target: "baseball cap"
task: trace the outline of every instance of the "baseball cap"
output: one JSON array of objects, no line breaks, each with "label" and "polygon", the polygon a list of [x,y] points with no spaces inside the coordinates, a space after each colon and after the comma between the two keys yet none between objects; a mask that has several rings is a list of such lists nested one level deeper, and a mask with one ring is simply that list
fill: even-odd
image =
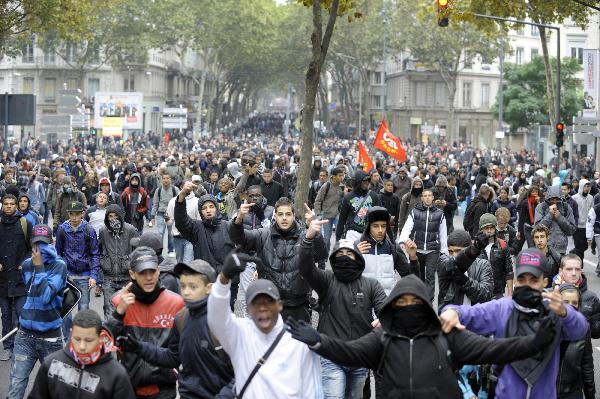
[{"label": "baseball cap", "polygon": [[67,208],[67,212],[83,212],[84,208],[83,204],[81,202],[77,201],[73,201],[69,203]]},{"label": "baseball cap", "polygon": [[246,291],[246,303],[249,304],[259,295],[263,294],[267,295],[275,300],[280,300],[280,295],[278,290],[274,283],[269,280],[263,279],[257,279],[249,285]]},{"label": "baseball cap", "polygon": [[47,225],[41,224],[37,224],[39,225],[34,226],[32,230],[32,234],[31,243],[32,244],[39,242],[43,242],[48,244],[52,244],[52,229]]},{"label": "baseball cap", "polygon": [[151,247],[142,246],[137,248],[131,253],[130,258],[130,269],[135,272],[141,272],[148,269],[159,269],[158,258],[155,252]]},{"label": "baseball cap", "polygon": [[101,178],[99,182],[100,186],[101,185],[105,184],[110,185],[110,182],[108,178]]},{"label": "baseball cap", "polygon": [[149,247],[155,250],[155,251],[163,248],[163,243],[158,233],[152,232],[145,232],[139,237],[134,237],[130,239],[130,244],[134,247]]},{"label": "baseball cap", "polygon": [[544,275],[549,276],[548,267],[548,263],[546,257],[542,252],[535,248],[529,248],[522,251],[518,254],[516,261],[515,276],[518,277],[525,273],[530,273],[537,277],[540,277]]},{"label": "baseball cap", "polygon": [[216,282],[216,273],[213,267],[209,263],[201,259],[197,259],[187,263],[181,262],[175,265],[174,269],[174,273],[179,277],[185,269],[191,269],[193,272],[201,274],[206,276],[210,282]]}]

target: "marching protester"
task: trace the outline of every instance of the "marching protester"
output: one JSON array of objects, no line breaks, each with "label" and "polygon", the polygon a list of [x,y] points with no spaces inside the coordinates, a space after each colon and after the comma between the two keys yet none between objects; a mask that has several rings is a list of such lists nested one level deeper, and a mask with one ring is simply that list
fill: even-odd
[{"label": "marching protester", "polygon": [[324,183],[319,190],[314,201],[314,211],[317,216],[330,222],[323,225],[323,230],[322,234],[328,253],[330,249],[331,238],[334,226],[338,217],[341,203],[344,195],[343,186],[343,181],[345,176],[345,172],[344,168],[336,167],[332,171],[328,182]]},{"label": "marching protester", "polygon": [[497,237],[497,223],[496,218],[493,214],[487,213],[479,218],[480,233],[484,233],[488,240],[485,247],[481,252],[481,257],[489,261],[492,267],[494,278],[494,287],[493,292],[494,298],[498,299],[504,296],[505,290],[510,297],[512,294],[514,273],[513,272],[512,256],[509,251],[507,243],[503,240]]},{"label": "marching protester", "polygon": [[336,227],[336,240],[340,240],[343,237],[354,241],[358,239],[363,232],[366,222],[366,213],[371,207],[380,205],[380,200],[378,194],[370,190],[370,175],[366,174],[362,170],[358,170],[353,177],[354,184],[352,191],[344,196],[340,208],[338,223]]},{"label": "marching protester", "polygon": [[573,236],[577,229],[571,207],[566,203],[562,201],[560,193],[560,187],[553,186],[548,188],[546,194],[545,201],[537,205],[535,209],[535,223],[541,223],[548,227],[550,235],[548,244],[559,252],[561,256],[565,254],[568,246],[568,237]]}]

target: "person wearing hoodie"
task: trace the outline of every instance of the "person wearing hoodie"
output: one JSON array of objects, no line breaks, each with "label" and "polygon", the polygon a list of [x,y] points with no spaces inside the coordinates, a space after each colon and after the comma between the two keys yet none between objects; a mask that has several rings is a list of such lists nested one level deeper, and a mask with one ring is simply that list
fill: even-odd
[{"label": "person wearing hoodie", "polygon": [[63,176],[62,183],[62,190],[58,195],[55,208],[52,215],[53,219],[54,231],[58,232],[58,226],[68,220],[69,218],[68,208],[72,202],[81,202],[85,208],[87,204],[85,196],[81,191],[78,190],[75,180],[69,176]]},{"label": "person wearing hoodie", "polygon": [[338,224],[336,227],[336,241],[344,237],[354,241],[360,238],[364,230],[366,223],[366,216],[368,211],[371,207],[380,205],[380,201],[379,197],[376,193],[369,190],[370,182],[370,176],[361,170],[357,170],[354,176],[354,183],[353,190],[344,196],[341,204]]},{"label": "person wearing hoodie", "polygon": [[568,242],[568,237],[573,235],[578,228],[574,220],[573,212],[571,208],[567,203],[563,202],[560,193],[560,186],[552,186],[548,188],[545,201],[537,205],[535,209],[535,223],[541,223],[547,226],[550,232],[550,236],[548,245],[554,248],[562,255],[566,253]]},{"label": "person wearing hoodie", "polygon": [[140,175],[134,172],[129,179],[129,186],[125,188],[121,196],[121,203],[123,204],[124,214],[124,220],[136,227],[141,235],[144,225],[144,217],[147,212],[148,198],[147,194],[144,188],[140,186],[141,180]]},{"label": "person wearing hoodie", "polygon": [[18,196],[18,210],[20,214],[24,217],[30,222],[32,227],[40,223],[40,216],[32,209],[31,209],[29,197],[27,194],[23,193]]},{"label": "person wearing hoodie", "polygon": [[401,199],[399,214],[398,224],[398,228],[400,231],[405,224],[408,217],[412,212],[414,208],[421,200],[421,196],[423,189],[423,182],[419,176],[415,176],[412,180],[411,187],[410,191],[405,194]]},{"label": "person wearing hoodie", "polygon": [[103,275],[104,305],[103,309],[105,318],[107,320],[114,310],[111,301],[113,295],[117,292],[130,280],[129,275],[129,256],[134,248],[130,245],[131,238],[139,236],[138,230],[131,224],[124,222],[121,208],[115,204],[111,204],[106,209],[103,225],[99,230],[98,239],[98,243],[100,255],[100,264]]},{"label": "person wearing hoodie", "polygon": [[511,216],[509,221],[510,225],[514,227],[517,220],[517,211],[516,207],[514,203],[511,199],[509,189],[503,186],[499,191],[498,196],[491,206],[490,213],[495,214],[499,208],[505,208],[509,210]]},{"label": "person wearing hoodie", "polygon": [[[294,338],[307,344],[313,351],[335,363],[348,367],[365,367],[376,371],[381,377],[382,390],[378,390],[378,397],[390,399],[401,398],[426,399],[436,398],[463,399],[455,372],[461,364],[507,363],[540,353],[554,340],[555,334],[551,319],[546,319],[534,334],[506,339],[495,339],[482,337],[467,331],[456,329],[443,333],[439,319],[430,302],[428,288],[418,277],[411,275],[400,280],[387,298],[379,315],[380,328],[376,328],[360,338],[349,341],[334,338],[316,331],[309,323],[289,319],[288,328]],[[399,372],[400,365],[406,372]]]},{"label": "person wearing hoodie", "polygon": [[440,174],[436,179],[434,188],[432,190],[434,197],[434,205],[443,211],[447,227],[447,233],[451,233],[454,229],[453,224],[453,216],[458,207],[456,196],[451,188],[449,187],[447,179],[445,176]]},{"label": "person wearing hoodie", "polygon": [[[175,227],[180,232],[181,237],[191,242],[194,248],[194,259],[201,259],[206,261],[218,271],[221,270],[225,257],[233,250],[235,246],[229,236],[227,222],[223,220],[218,209],[218,201],[212,195],[206,195],[198,200],[198,206],[200,210],[201,220],[195,220],[190,217],[187,212],[187,197],[195,190],[196,186],[190,181],[184,183],[184,186],[176,198],[174,209]],[[236,291],[232,293],[232,307],[236,299],[239,282],[237,282],[231,286]]]},{"label": "person wearing hoodie", "polygon": [[100,316],[94,310],[83,310],[74,317],[71,338],[65,347],[47,356],[42,363],[37,373],[33,387],[27,399],[61,399],[66,398],[99,399],[113,398],[126,399],[137,399],[125,368],[111,354],[116,350],[113,339],[109,331],[103,328]]},{"label": "person wearing hoodie", "polygon": [[401,200],[405,194],[410,192],[412,188],[412,181],[410,177],[408,177],[408,172],[406,167],[402,166],[399,170],[397,175],[392,179],[395,189],[395,193]]},{"label": "person wearing hoodie", "polygon": [[480,254],[481,258],[489,261],[492,267],[494,280],[493,289],[494,298],[498,299],[504,296],[505,288],[508,296],[512,296],[513,283],[514,275],[513,270],[512,257],[509,251],[508,244],[497,236],[497,222],[496,217],[492,214],[488,213],[481,216],[479,223],[479,230],[477,238],[483,233],[487,239],[486,244]]},{"label": "person wearing hoodie", "polygon": [[98,192],[94,197],[95,198],[98,194],[98,193],[102,192],[106,193],[108,200],[108,204],[114,204],[121,205],[120,197],[118,193],[114,192],[112,189],[112,185],[109,179],[104,177],[99,180],[99,187]]},{"label": "person wearing hoodie", "polygon": [[188,263],[178,263],[174,271],[180,281],[185,307],[175,316],[174,325],[167,347],[162,347],[127,336],[120,341],[122,349],[127,352],[138,353],[143,359],[151,364],[162,367],[180,369],[177,375],[178,383],[178,395],[183,399],[223,399],[233,397],[231,391],[231,384],[234,376],[232,367],[229,359],[208,327],[207,316],[207,307],[208,297],[216,277],[214,269],[206,262],[202,260],[194,260]]},{"label": "person wearing hoodie", "polygon": [[479,191],[481,186],[488,183],[488,170],[486,166],[482,165],[480,165],[474,182],[476,192],[477,191]]},{"label": "person wearing hoodie", "polygon": [[[393,181],[389,179],[384,182],[383,187],[380,191],[379,195],[382,206],[386,209],[390,216],[390,224],[389,228],[390,234],[390,238],[395,241],[398,229],[397,221],[398,222],[400,206],[400,199],[394,192],[394,186]],[[365,227],[365,233],[367,230]]]},{"label": "person wearing hoodie", "polygon": [[[322,224],[329,221],[312,220],[300,247],[300,274],[316,292],[319,297],[319,323],[317,330],[332,337],[343,340],[357,339],[372,330],[373,314],[379,313],[387,296],[380,283],[375,279],[361,275],[365,269],[365,260],[355,243],[344,238],[337,242],[329,258],[332,271],[321,270],[316,267],[312,248],[313,240],[320,232]],[[324,398],[330,399],[362,397],[363,388],[369,372],[368,368],[347,368],[321,357],[322,379]]]},{"label": "person wearing hoodie", "polygon": [[[530,248],[522,251],[517,257],[517,264],[515,270],[515,286],[512,298],[508,297],[471,306],[465,305],[459,306],[449,305],[440,316],[443,332],[449,332],[457,328],[462,330],[467,329],[475,333],[487,335],[492,334],[498,338],[507,337],[512,338],[530,334],[537,329],[537,335],[545,329],[546,333],[554,332],[550,346],[542,352],[520,357],[524,360],[515,361],[493,362],[505,366],[494,367],[493,374],[498,377],[495,393],[497,399],[521,398],[538,399],[557,398],[556,381],[559,370],[560,349],[562,341],[575,341],[584,339],[589,327],[585,317],[571,306],[565,304],[557,287],[552,292],[543,292],[549,280],[549,271],[545,261],[545,256],[539,250]],[[514,354],[515,348],[507,349]]]},{"label": "person wearing hoodie", "polygon": [[404,250],[396,246],[395,242],[391,239],[389,234],[391,222],[389,213],[384,207],[374,207],[369,210],[367,217],[367,223],[365,231],[361,237],[356,243],[358,249],[361,253],[364,260],[365,266],[362,276],[376,279],[381,285],[388,296],[397,281],[396,271],[401,278],[410,274],[419,274],[419,265],[417,255],[417,246],[413,241],[408,240],[404,243],[405,247]]},{"label": "person wearing hoodie", "polygon": [[311,182],[313,182],[319,180],[319,175],[321,171],[322,167],[322,163],[321,158],[320,156],[315,156],[313,162],[310,175]]},{"label": "person wearing hoodie", "polygon": [[494,198],[493,189],[485,183],[478,189],[479,192],[469,205],[466,210],[463,222],[463,226],[470,234],[473,239],[479,231],[479,220],[484,213],[489,213],[491,204]]},{"label": "person wearing hoodie", "polygon": [[577,228],[573,234],[573,239],[575,247],[571,252],[574,253],[580,257],[580,259],[584,259],[585,252],[588,248],[588,245],[586,237],[586,229],[587,219],[589,212],[593,207],[593,196],[588,193],[590,193],[591,183],[585,179],[581,179],[579,184],[578,193],[573,196],[572,199],[577,205],[578,217],[576,223]]},{"label": "person wearing hoodie", "polygon": [[433,300],[435,289],[435,276],[439,262],[440,253],[447,253],[448,249],[447,244],[447,228],[443,211],[433,204],[433,192],[427,189],[422,192],[421,202],[417,204],[407,219],[398,238],[398,243],[407,245],[406,244],[410,238],[417,246],[417,255],[419,260],[420,270],[419,276],[430,286],[430,292],[429,299]]}]

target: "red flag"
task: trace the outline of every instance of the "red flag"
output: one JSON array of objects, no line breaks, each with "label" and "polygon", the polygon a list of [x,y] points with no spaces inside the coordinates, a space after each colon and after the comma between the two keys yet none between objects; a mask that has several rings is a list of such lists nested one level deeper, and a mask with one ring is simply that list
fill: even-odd
[{"label": "red flag", "polygon": [[401,162],[405,162],[407,159],[406,152],[402,145],[401,141],[392,134],[389,130],[386,122],[384,118],[381,123],[375,138],[374,144],[375,148],[379,149],[387,153],[387,154]]},{"label": "red flag", "polygon": [[368,173],[369,171],[373,169],[375,165],[369,157],[366,148],[362,142],[363,141],[359,141],[358,144],[358,148],[359,152],[358,157],[358,162],[362,164],[364,172]]}]

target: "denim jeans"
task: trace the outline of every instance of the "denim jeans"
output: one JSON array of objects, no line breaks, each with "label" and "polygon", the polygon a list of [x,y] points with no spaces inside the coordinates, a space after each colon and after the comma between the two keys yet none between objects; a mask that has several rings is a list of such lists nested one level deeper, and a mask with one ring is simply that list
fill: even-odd
[{"label": "denim jeans", "polygon": [[147,200],[147,209],[146,218],[149,223],[152,219],[152,196],[150,195],[148,195]]},{"label": "denim jeans", "polygon": [[173,252],[173,244],[172,225],[167,224],[164,218],[164,214],[157,214],[156,220],[157,230],[162,242],[164,239],[165,228],[168,233],[168,252]]},{"label": "denim jeans", "polygon": [[435,290],[435,275],[437,271],[439,262],[440,252],[436,250],[434,250],[427,253],[417,252],[417,256],[419,261],[421,280],[427,283],[429,289],[430,299],[433,302]]},{"label": "denim jeans", "polygon": [[10,377],[10,385],[7,399],[21,399],[24,397],[30,375],[37,361],[42,362],[47,355],[62,349],[62,342],[60,337],[52,338],[42,338],[36,337],[21,330],[16,333]]},{"label": "denim jeans", "polygon": [[[18,296],[14,297],[0,297],[0,310],[2,314],[2,336],[7,335],[18,324],[18,318],[25,303],[27,296]],[[4,349],[13,350],[14,342],[14,335],[3,341]]]},{"label": "denim jeans", "polygon": [[330,248],[331,239],[333,228],[334,225],[337,218],[329,218],[326,220],[330,221],[322,226],[322,230],[321,232],[324,239],[327,250],[328,255],[329,254]]},{"label": "denim jeans", "polygon": [[173,245],[176,255],[176,259],[178,263],[188,263],[194,260],[194,255],[193,246],[191,242],[183,238],[179,237],[173,237]]},{"label": "denim jeans", "polygon": [[[75,285],[79,288],[82,294],[81,298],[78,304],[78,310],[83,310],[89,308],[90,299],[89,276],[70,276]],[[70,336],[70,331],[72,327],[72,318],[73,314],[71,313],[66,317],[64,318],[63,322],[62,331],[66,341]]]},{"label": "denim jeans", "polygon": [[369,370],[366,368],[354,368],[344,367],[334,363],[327,359],[321,357],[322,377],[322,381],[324,396],[325,399],[362,399],[363,395],[363,389]]},{"label": "denim jeans", "polygon": [[112,297],[127,284],[130,280],[115,280],[105,279],[103,283],[103,295],[104,303],[103,307],[104,317],[105,322],[113,312],[115,308],[112,303]]}]

